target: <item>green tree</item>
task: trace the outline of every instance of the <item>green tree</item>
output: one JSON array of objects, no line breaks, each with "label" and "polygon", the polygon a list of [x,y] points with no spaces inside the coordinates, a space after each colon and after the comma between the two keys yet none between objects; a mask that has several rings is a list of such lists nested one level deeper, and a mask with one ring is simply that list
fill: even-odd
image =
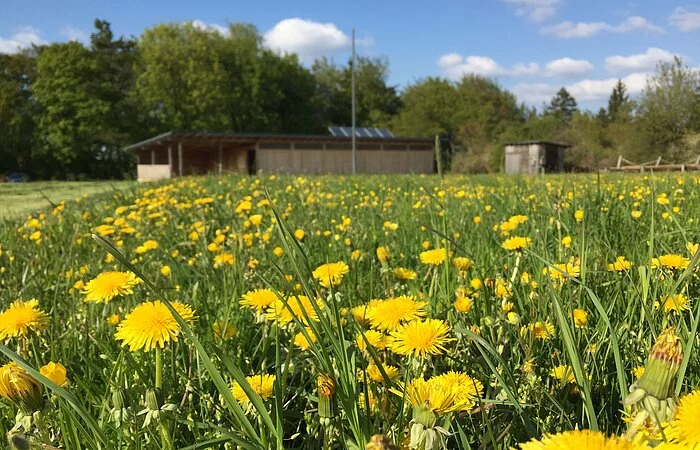
[{"label": "green tree", "polygon": [[686,145],[686,140],[700,130],[700,72],[684,65],[681,59],[676,57],[673,62],[659,63],[655,75],[648,80],[640,98],[637,113],[637,118],[641,132],[645,134],[648,144],[646,156],[664,155],[668,160],[683,161],[692,156],[693,146]]},{"label": "green tree", "polygon": [[29,53],[20,53],[15,55],[0,54],[0,173],[9,172],[14,170],[31,171],[31,154],[34,143],[34,118],[36,110],[29,88],[35,76],[35,60]]},{"label": "green tree", "polygon": [[552,115],[560,121],[566,124],[570,123],[574,114],[578,109],[577,103],[574,97],[563,87],[562,87],[552,99],[549,104],[545,106],[545,115]]},{"label": "green tree", "polygon": [[401,110],[395,117],[392,123],[392,130],[397,136],[422,137],[432,137],[443,134],[455,135],[459,127],[456,111],[459,105],[457,97],[455,84],[443,78],[429,77],[408,86],[402,93],[402,100],[403,106]]},{"label": "green tree", "polygon": [[36,78],[31,87],[32,93],[41,109],[37,118],[38,132],[40,137],[37,147],[38,156],[44,163],[42,167],[46,176],[52,172],[66,170],[77,172],[85,172],[94,159],[94,144],[103,124],[103,118],[108,112],[111,106],[109,102],[96,97],[90,88],[98,75],[96,63],[89,50],[76,41],[39,47],[36,62]]},{"label": "green tree", "polygon": [[621,79],[619,79],[613,89],[608,101],[607,115],[608,119],[612,121],[616,119],[620,113],[627,115],[631,112],[629,106],[629,102],[630,102],[626,87],[624,83]]}]

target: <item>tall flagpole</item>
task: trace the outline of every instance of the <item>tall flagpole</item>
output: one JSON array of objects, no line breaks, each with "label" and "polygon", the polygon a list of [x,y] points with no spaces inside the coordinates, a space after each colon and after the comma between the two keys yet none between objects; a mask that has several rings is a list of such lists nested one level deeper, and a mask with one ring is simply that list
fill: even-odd
[{"label": "tall flagpole", "polygon": [[356,60],[355,45],[355,30],[353,27],[352,34],[352,49],[351,72],[351,94],[352,98],[351,102],[352,126],[352,174],[355,175],[356,173],[356,124],[355,85],[355,64]]}]

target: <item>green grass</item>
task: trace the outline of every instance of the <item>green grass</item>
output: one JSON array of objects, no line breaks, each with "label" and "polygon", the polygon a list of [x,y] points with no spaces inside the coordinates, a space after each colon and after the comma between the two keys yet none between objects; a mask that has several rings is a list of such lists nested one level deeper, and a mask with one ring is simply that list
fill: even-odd
[{"label": "green grass", "polygon": [[[680,376],[669,389],[684,393],[700,385],[698,342],[700,307],[699,253],[692,259],[687,244],[700,242],[700,179],[694,174],[637,175],[517,177],[491,176],[362,176],[287,176],[183,178],[155,184],[96,184],[100,192],[75,202],[85,184],[16,185],[30,199],[38,185],[54,201],[65,197],[65,206],[56,210],[39,200],[38,207],[0,222],[0,310],[16,299],[35,299],[50,319],[40,333],[7,339],[0,349],[6,361],[13,360],[47,388],[41,397],[52,404],[26,432],[30,441],[67,449],[191,449],[233,447],[248,449],[362,449],[373,434],[383,433],[403,442],[418,429],[411,420],[422,413],[402,387],[407,383],[456,371],[469,376],[478,395],[454,412],[439,412],[430,432],[446,431],[446,449],[509,448],[547,433],[591,428],[610,434],[625,434],[622,402],[657,335],[672,326],[683,348]],[[368,346],[370,334],[386,331],[362,315],[372,299],[413,297],[427,317],[442,321],[449,327],[444,351],[428,357],[405,356],[381,345]],[[128,351],[115,336],[117,328],[107,320],[117,314],[122,321],[138,304],[161,298],[179,334],[160,351]],[[145,281],[107,303],[87,303],[80,286],[106,271],[131,271]],[[251,310],[238,304],[245,292],[264,287],[279,293],[277,309]],[[312,274],[321,264],[343,260],[350,269],[335,286],[323,287]],[[444,249],[453,257],[468,257],[474,265],[460,273],[450,259],[432,266],[420,260],[425,249]],[[329,376],[336,385],[326,417],[319,417],[318,375]],[[17,424],[18,403],[0,398],[0,436]],[[50,360],[65,365],[69,384],[59,387],[37,371]],[[652,258],[676,253],[689,267],[677,270],[652,268]],[[532,243],[522,252],[507,251],[502,244],[511,236],[529,237]],[[256,376],[275,375],[275,384],[262,398],[256,394]],[[186,322],[175,313],[176,302],[188,303],[196,312],[196,320]],[[618,273],[607,268],[619,256],[625,256],[633,266]],[[677,312],[666,298],[679,293],[690,302]],[[416,271],[415,279],[400,280],[394,272],[398,267]],[[251,402],[239,402],[229,388],[235,381]],[[317,299],[301,312],[293,295]],[[232,326],[236,335],[223,338],[212,331],[215,323],[220,330]],[[472,300],[468,311],[454,306],[459,294]],[[377,247],[386,247],[390,259],[378,261]],[[588,316],[585,324],[573,320],[575,310]],[[291,312],[284,326],[270,319]],[[373,364],[382,367],[371,381],[368,368]],[[398,378],[388,379],[388,365],[398,369]],[[159,401],[160,414],[148,408]]]},{"label": "green grass", "polygon": [[82,181],[78,182],[58,181],[44,181],[45,182],[9,183],[0,184],[0,220],[16,218],[35,212],[50,209],[61,201],[73,200],[84,195],[88,195],[133,187],[137,183],[130,181]]}]

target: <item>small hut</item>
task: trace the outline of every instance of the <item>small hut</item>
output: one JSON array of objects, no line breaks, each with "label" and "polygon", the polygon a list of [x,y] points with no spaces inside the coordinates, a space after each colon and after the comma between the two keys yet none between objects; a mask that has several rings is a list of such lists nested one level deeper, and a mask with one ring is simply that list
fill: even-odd
[{"label": "small hut", "polygon": [[541,172],[550,173],[562,172],[564,169],[564,152],[571,145],[547,141],[538,140],[534,141],[522,141],[505,143],[505,172],[508,174],[537,174]]}]

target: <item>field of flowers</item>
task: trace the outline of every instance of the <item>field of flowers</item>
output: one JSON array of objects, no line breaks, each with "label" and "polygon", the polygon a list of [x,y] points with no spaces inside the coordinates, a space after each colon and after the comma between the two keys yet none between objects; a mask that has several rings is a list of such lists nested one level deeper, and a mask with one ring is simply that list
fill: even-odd
[{"label": "field of flowers", "polygon": [[285,176],[187,178],[78,199],[21,219],[0,221],[0,428],[12,448],[119,449],[394,449],[493,448],[556,449],[700,448],[700,390],[699,321],[700,176],[665,174],[661,175],[506,178],[450,176],[293,177]]}]

